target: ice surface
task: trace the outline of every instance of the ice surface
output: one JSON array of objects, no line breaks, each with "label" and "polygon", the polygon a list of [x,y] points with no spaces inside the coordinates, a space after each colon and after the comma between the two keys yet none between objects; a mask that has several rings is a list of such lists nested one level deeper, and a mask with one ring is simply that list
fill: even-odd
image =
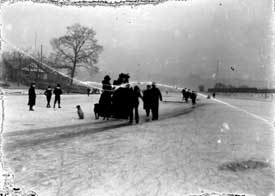
[{"label": "ice surface", "polygon": [[[210,100],[200,98],[199,105],[193,108],[189,105],[176,102],[177,98],[173,97],[169,102],[161,103],[160,108],[161,119],[158,121],[129,126],[122,125],[126,121],[94,121],[92,115],[92,105],[99,98],[80,95],[64,95],[61,109],[54,110],[45,108],[45,97],[38,97],[38,104],[33,112],[29,112],[26,103],[26,96],[7,96],[5,100],[7,116],[5,126],[4,140],[5,164],[9,165],[15,173],[15,184],[36,192],[40,195],[49,195],[106,196],[115,195],[119,196],[156,195],[190,195],[206,189],[224,193],[244,193],[248,195],[255,195],[264,196],[274,193],[274,162],[273,141],[274,132],[272,128],[264,123],[246,114]],[[251,159],[262,160],[269,160],[268,167],[242,172],[219,171],[217,167],[228,162]],[[253,104],[244,100],[233,100],[232,102],[260,115],[269,115],[270,111],[262,111],[254,107],[264,109],[271,109],[267,102]],[[86,118],[83,122],[77,119],[75,108],[76,103],[82,105]],[[226,129],[230,127],[230,131],[220,132],[221,128]],[[141,111],[142,119],[145,111]]]}]

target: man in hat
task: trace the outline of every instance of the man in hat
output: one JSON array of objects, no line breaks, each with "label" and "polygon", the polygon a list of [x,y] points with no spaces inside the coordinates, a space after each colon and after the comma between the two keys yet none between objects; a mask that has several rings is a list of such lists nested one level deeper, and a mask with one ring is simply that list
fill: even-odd
[{"label": "man in hat", "polygon": [[28,94],[29,99],[28,100],[29,109],[30,111],[34,111],[33,108],[34,104],[35,106],[36,100],[36,96],[35,87],[35,83],[32,83],[29,89]]},{"label": "man in hat", "polygon": [[53,105],[54,109],[57,102],[58,104],[58,108],[61,108],[60,104],[61,100],[61,94],[64,92],[62,92],[60,84],[57,84],[57,85],[54,90],[55,98],[54,103],[54,107]]},{"label": "man in hat", "polygon": [[152,118],[152,120],[158,120],[159,103],[159,100],[162,101],[162,95],[159,89],[159,88],[156,87],[156,83],[154,81],[152,84],[152,88],[150,89],[151,101]]},{"label": "man in hat", "polygon": [[150,112],[151,108],[151,94],[150,96],[151,89],[151,85],[148,84],[146,87],[146,88],[143,92],[143,107],[146,113],[146,121],[149,121]]},{"label": "man in hat", "polygon": [[197,95],[195,91],[191,91],[191,96],[190,97],[192,101],[192,105],[195,105],[196,103],[196,101]]}]

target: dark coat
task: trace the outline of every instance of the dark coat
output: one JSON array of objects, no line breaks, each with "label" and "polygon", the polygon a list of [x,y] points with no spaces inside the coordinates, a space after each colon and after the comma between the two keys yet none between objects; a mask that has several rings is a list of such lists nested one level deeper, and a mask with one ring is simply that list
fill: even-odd
[{"label": "dark coat", "polygon": [[102,82],[102,86],[103,92],[100,97],[99,102],[99,104],[106,105],[111,105],[112,99],[112,91],[111,93],[112,87],[109,81],[103,80]]},{"label": "dark coat", "polygon": [[189,91],[185,91],[184,95],[185,99],[191,98],[190,97],[191,93]]},{"label": "dark coat", "polygon": [[142,96],[140,91],[135,91],[135,90],[131,93],[133,93],[132,97],[133,101],[133,105],[135,106],[139,105],[139,98],[143,99],[142,98]]},{"label": "dark coat", "polygon": [[110,81],[103,80],[102,83],[102,89],[104,90],[108,90],[106,91],[110,90],[108,91],[112,90],[112,87]]},{"label": "dark coat", "polygon": [[156,87],[154,87],[150,89],[151,102],[151,106],[158,106],[159,104],[159,100],[162,101],[162,96],[160,90]]},{"label": "dark coat", "polygon": [[184,97],[186,93],[185,89],[184,88],[181,92]]},{"label": "dark coat", "polygon": [[147,89],[143,91],[143,107],[146,111],[146,109],[150,109],[151,99],[150,93],[151,93],[150,89]]},{"label": "dark coat", "polygon": [[36,97],[35,88],[34,87],[30,87],[28,93],[29,98],[28,103],[28,105],[33,106],[35,105],[36,101]]},{"label": "dark coat", "polygon": [[192,92],[190,96],[191,100],[192,100],[192,104],[196,104],[196,102],[197,94],[194,92]]},{"label": "dark coat", "polygon": [[51,97],[52,95],[52,90],[51,89],[47,89],[46,91],[45,89],[44,95],[46,95],[46,97]]},{"label": "dark coat", "polygon": [[99,104],[106,105],[111,105],[112,97],[111,98],[111,93],[107,91],[104,91],[101,95],[99,100]]},{"label": "dark coat", "polygon": [[54,93],[56,97],[61,97],[59,96],[63,93],[61,89],[59,88],[55,88],[53,93]]},{"label": "dark coat", "polygon": [[134,107],[135,102],[136,104],[136,99],[139,99],[135,97],[133,88],[131,87],[129,88],[124,88],[126,89],[124,98],[123,99],[125,104],[125,108],[126,106],[129,110],[133,107]]},{"label": "dark coat", "polygon": [[116,118],[120,118],[127,119],[129,116],[130,110],[132,109],[133,105],[133,90],[134,89],[130,88],[121,87],[116,90],[115,91],[112,98],[112,105],[115,119]]}]

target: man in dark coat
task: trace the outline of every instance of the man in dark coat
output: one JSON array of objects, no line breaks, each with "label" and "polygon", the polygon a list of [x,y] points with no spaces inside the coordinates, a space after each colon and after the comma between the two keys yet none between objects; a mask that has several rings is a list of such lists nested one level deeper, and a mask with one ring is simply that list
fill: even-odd
[{"label": "man in dark coat", "polygon": [[52,93],[52,91],[51,86],[47,86],[49,87],[45,90],[44,94],[46,97],[47,102],[47,106],[45,107],[50,108],[51,107],[50,104]]},{"label": "man in dark coat", "polygon": [[151,102],[152,116],[152,120],[158,120],[158,116],[159,104],[159,100],[162,101],[162,96],[160,91],[156,86],[155,82],[153,82],[152,85],[152,87],[150,91],[151,98]]},{"label": "man in dark coat", "polygon": [[196,95],[195,91],[192,91],[190,97],[192,101],[192,105],[195,105],[196,103],[197,93]]},{"label": "man in dark coat", "polygon": [[184,98],[186,103],[188,103],[188,98],[189,100],[190,94],[189,89],[185,89]]},{"label": "man in dark coat", "polygon": [[186,90],[184,89],[183,88],[181,92],[182,94],[182,100],[186,100],[185,99]]},{"label": "man in dark coat", "polygon": [[149,119],[151,107],[151,98],[150,93],[151,85],[147,85],[146,88],[147,89],[143,91],[143,107],[146,113],[146,120],[148,121]]},{"label": "man in dark coat", "polygon": [[61,100],[61,94],[64,92],[62,92],[60,84],[56,84],[58,85],[56,86],[53,93],[55,94],[54,107],[53,105],[54,109],[57,102],[58,104],[58,108],[61,108],[60,104]]},{"label": "man in dark coat", "polygon": [[91,90],[90,88],[87,88],[87,94],[89,97]]},{"label": "man in dark coat", "polygon": [[[128,113],[129,123],[133,123],[133,115],[134,103],[133,99],[134,101],[134,91],[132,87],[131,87],[129,83],[125,85],[127,86],[126,87],[122,98],[123,98],[123,102],[126,112]],[[121,108],[122,110],[124,109],[122,108]]]},{"label": "man in dark coat", "polygon": [[34,104],[35,106],[36,100],[35,85],[35,83],[32,83],[29,89],[28,94],[29,99],[28,100],[29,109],[30,111],[34,111],[33,108]]},{"label": "man in dark coat", "polygon": [[215,98],[215,92],[213,92],[212,97]]}]

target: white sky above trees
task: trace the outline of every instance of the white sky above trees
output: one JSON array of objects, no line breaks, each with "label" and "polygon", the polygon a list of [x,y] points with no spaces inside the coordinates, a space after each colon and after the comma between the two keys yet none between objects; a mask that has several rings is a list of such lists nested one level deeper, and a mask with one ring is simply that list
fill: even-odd
[{"label": "white sky above trees", "polygon": [[[6,4],[2,6],[2,22],[4,26],[2,34],[5,39],[20,48],[28,48],[33,52],[36,34],[37,51],[42,43],[45,54],[51,52],[50,40],[65,34],[67,26],[77,22],[85,26],[92,27],[96,32],[98,41],[104,48],[97,66],[101,69],[112,73],[127,72],[132,73],[133,78],[146,80],[155,74],[161,79],[183,78],[191,73],[198,74],[202,77],[211,77],[216,70],[217,62],[220,61],[220,77],[262,80],[267,77],[271,78],[272,72],[272,61],[274,54],[272,47],[272,41],[274,21],[273,6],[272,0],[253,1],[249,0],[194,0],[185,2],[168,2],[157,5],[138,6],[133,8],[129,6],[115,7],[58,7],[54,5],[27,3]],[[230,65],[236,68],[236,72],[230,72]]]}]

